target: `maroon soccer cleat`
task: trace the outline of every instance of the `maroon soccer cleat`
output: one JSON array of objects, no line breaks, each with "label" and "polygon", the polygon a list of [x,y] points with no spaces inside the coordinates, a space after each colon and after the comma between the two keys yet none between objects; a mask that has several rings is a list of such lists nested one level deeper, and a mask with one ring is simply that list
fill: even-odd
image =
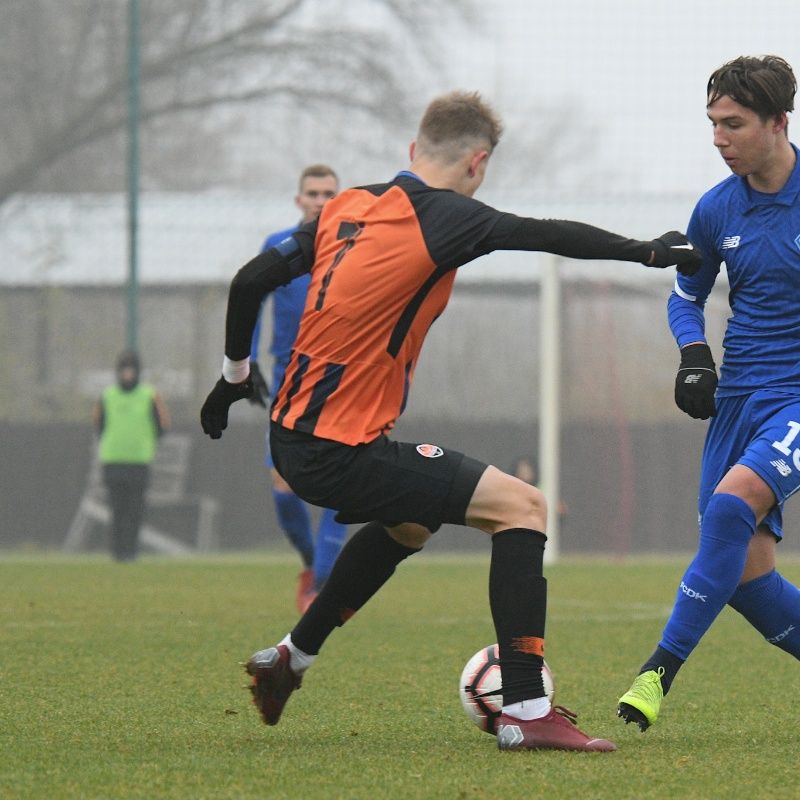
[{"label": "maroon soccer cleat", "polygon": [[575,725],[576,714],[561,706],[555,706],[542,718],[531,720],[520,720],[505,714],[501,715],[497,721],[497,741],[499,750],[526,750],[549,749],[596,752],[611,752],[617,749],[615,744],[605,739],[590,738]]},{"label": "maroon soccer cleat", "polygon": [[277,725],[284,707],[292,692],[301,687],[302,677],[293,672],[290,666],[290,655],[287,645],[281,645],[255,652],[248,661],[245,668],[253,678],[250,690],[253,696],[253,701],[258,709],[266,725]]}]

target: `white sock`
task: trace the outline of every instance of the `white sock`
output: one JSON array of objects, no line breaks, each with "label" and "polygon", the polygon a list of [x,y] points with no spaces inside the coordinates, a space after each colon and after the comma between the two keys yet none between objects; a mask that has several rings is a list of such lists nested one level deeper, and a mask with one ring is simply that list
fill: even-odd
[{"label": "white sock", "polygon": [[528,699],[502,707],[502,713],[513,717],[520,720],[528,720],[537,719],[546,716],[551,709],[551,703],[547,697]]},{"label": "white sock", "polygon": [[311,665],[317,657],[316,655],[310,655],[301,650],[293,644],[290,633],[279,643],[287,646],[290,654],[290,668],[298,675],[304,673]]}]

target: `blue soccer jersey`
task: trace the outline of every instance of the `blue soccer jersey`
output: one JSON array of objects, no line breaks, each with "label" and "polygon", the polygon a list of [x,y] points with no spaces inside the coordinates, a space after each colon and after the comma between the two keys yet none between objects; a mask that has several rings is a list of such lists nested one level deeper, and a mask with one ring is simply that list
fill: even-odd
[{"label": "blue soccer jersey", "polygon": [[[309,273],[296,278],[286,285],[278,288],[271,293],[273,316],[272,340],[270,350],[275,360],[273,370],[271,390],[276,393],[289,360],[292,347],[296,338],[305,303],[310,277]],[[289,228],[272,234],[266,238],[261,248],[261,253],[276,245],[298,230],[299,224]],[[256,360],[258,353],[262,321],[261,313],[254,329],[251,345],[251,359]]]},{"label": "blue soccer jersey", "polygon": [[705,340],[703,308],[724,260],[727,268],[731,311],[723,343],[724,352],[717,395],[721,397],[747,394],[761,388],[769,388],[800,395],[800,225],[800,159],[795,145],[795,167],[788,181],[778,194],[763,194],[750,188],[745,178],[732,175],[702,196],[693,213],[687,232],[688,237],[704,256],[703,267],[693,276],[678,275],[669,303],[669,323],[679,346]]}]

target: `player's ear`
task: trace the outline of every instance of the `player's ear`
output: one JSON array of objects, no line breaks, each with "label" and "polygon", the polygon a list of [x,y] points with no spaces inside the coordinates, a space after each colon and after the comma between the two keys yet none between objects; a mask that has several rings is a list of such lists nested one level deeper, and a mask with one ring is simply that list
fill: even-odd
[{"label": "player's ear", "polygon": [[775,121],[773,126],[775,134],[783,131],[785,131],[788,125],[788,116],[786,112],[783,112],[775,117]]},{"label": "player's ear", "polygon": [[409,159],[412,163],[414,160],[416,149],[416,141],[412,141],[409,146]]},{"label": "player's ear", "polygon": [[295,204],[299,209],[304,210],[302,205],[301,202],[301,194],[296,194],[294,200]]},{"label": "player's ear", "polygon": [[475,177],[481,164],[488,159],[490,153],[486,150],[475,151],[470,159],[467,172],[470,178]]}]

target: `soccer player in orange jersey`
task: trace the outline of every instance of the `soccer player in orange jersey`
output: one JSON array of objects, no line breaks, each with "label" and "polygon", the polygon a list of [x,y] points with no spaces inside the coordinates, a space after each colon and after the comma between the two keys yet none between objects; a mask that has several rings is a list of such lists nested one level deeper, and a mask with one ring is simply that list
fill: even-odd
[{"label": "soccer player in orange jersey", "polygon": [[391,429],[404,408],[426,332],[448,303],[457,268],[493,250],[545,251],[573,258],[625,260],[657,267],[676,265],[690,275],[701,260],[683,234],[671,232],[649,242],[633,240],[578,222],[524,218],[499,211],[474,199],[502,130],[496,112],[475,93],[454,92],[434,100],[426,109],[410,151],[411,166],[386,183],[349,189],[327,202],[319,218],[243,267],[230,284],[223,373],[201,409],[202,429],[214,439],[226,428],[229,404],[251,393],[248,357],[253,326],[264,294],[306,272],[312,277],[292,357],[271,408],[271,450],[276,468],[297,494],[315,505],[337,509],[340,522],[363,524],[344,547],[325,586],[291,632],[278,645],[256,652],[247,663],[255,701],[266,724],[276,725],[289,697],[333,629],[347,622],[389,578],[402,560],[416,553],[444,522],[473,527],[492,536],[489,601],[499,643],[504,704],[497,737],[499,749],[615,750],[613,743],[583,734],[568,711],[551,707],[542,683],[547,584],[542,572],[547,510],[542,491],[498,469],[434,443],[402,443],[390,438]]}]

